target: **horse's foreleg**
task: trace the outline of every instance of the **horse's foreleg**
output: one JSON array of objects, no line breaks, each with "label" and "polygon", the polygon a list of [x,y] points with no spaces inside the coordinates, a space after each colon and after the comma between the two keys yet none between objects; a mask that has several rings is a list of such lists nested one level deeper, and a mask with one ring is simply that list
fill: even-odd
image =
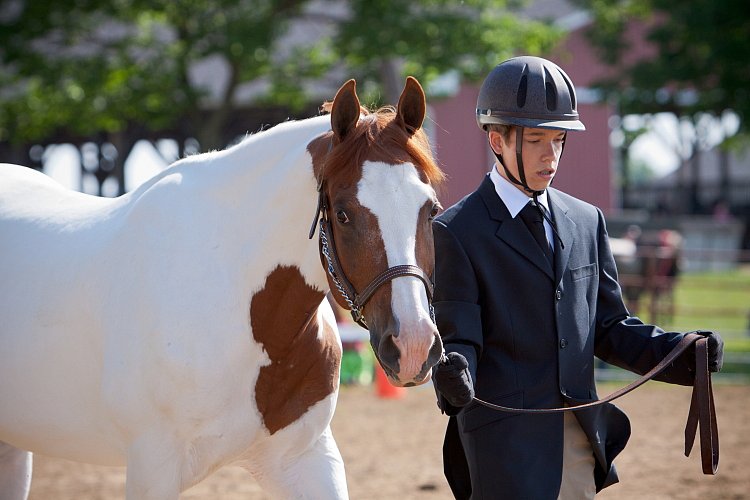
[{"label": "horse's foreleg", "polygon": [[30,488],[32,472],[32,453],[22,450],[0,441],[0,500],[26,500],[28,496]]},{"label": "horse's foreleg", "polygon": [[273,467],[272,470],[266,469],[260,474],[253,474],[265,490],[272,494],[274,498],[287,499],[317,499],[348,500],[348,494],[344,466],[340,453],[329,427],[320,437],[311,448],[290,460]]},{"label": "horse's foreleg", "polygon": [[150,432],[143,435],[132,444],[128,450],[126,484],[126,500],[177,500],[181,491],[181,469],[182,457],[174,440],[154,432]]}]

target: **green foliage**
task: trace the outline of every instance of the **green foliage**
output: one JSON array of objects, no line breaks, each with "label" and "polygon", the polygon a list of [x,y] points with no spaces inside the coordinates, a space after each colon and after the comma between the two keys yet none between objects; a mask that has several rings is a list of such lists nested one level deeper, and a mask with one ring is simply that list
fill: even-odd
[{"label": "green foliage", "polygon": [[[63,0],[56,2],[22,2],[21,12],[0,19],[0,80],[7,91],[0,94],[0,141],[25,142],[42,138],[60,128],[70,135],[86,135],[96,131],[111,132],[125,129],[131,122],[158,130],[185,120],[189,129],[195,123],[206,91],[190,81],[189,68],[208,56],[221,56],[230,68],[229,82],[219,108],[231,105],[238,82],[252,80],[268,72],[271,64],[269,55],[275,41],[304,3],[300,1],[276,1],[194,0],[164,1],[120,0],[109,3],[90,1]],[[207,124],[194,125],[198,130]]]},{"label": "green foliage", "polygon": [[[743,350],[749,345],[747,336],[750,331],[750,268],[739,268],[729,271],[719,271],[686,273],[678,277],[674,291],[675,315],[664,324],[660,325],[669,330],[684,331],[702,329],[719,331],[727,342],[732,344],[732,349]],[[650,296],[646,295],[642,299],[639,310],[639,317],[650,322],[649,311]]]},{"label": "green foliage", "polygon": [[[0,142],[26,143],[59,132],[74,136],[123,131],[134,123],[157,131],[176,126],[198,138],[204,148],[215,147],[242,84],[263,81],[270,83],[268,93],[258,101],[280,103],[298,109],[308,104],[310,96],[305,94],[305,82],[330,79],[331,74],[355,77],[371,102],[393,99],[387,87],[392,80],[412,73],[424,83],[455,67],[465,76],[478,79],[499,61],[518,52],[539,53],[550,48],[560,34],[542,23],[519,21],[511,12],[520,5],[520,0],[484,1],[423,0],[419,1],[353,0],[346,2],[323,2],[323,11],[311,11],[309,0],[114,0],[110,2],[91,0],[38,1],[0,3]],[[220,96],[208,100],[207,90],[192,78],[189,70],[208,58],[219,58],[228,69],[228,78]],[[321,38],[285,46],[293,22],[302,20],[318,23],[310,33]],[[383,72],[388,67],[397,69],[394,76]]]},{"label": "green foliage", "polygon": [[[692,0],[688,2],[677,0],[575,0],[581,5],[591,10],[595,21],[589,34],[595,47],[599,48],[603,59],[619,68],[615,77],[602,86],[618,96],[623,113],[653,113],[666,111],[689,116],[703,111],[719,117],[724,110],[730,109],[739,115],[741,120],[740,131],[746,134],[750,131],[750,92],[747,87],[750,80],[750,54],[747,49],[747,41],[750,34],[750,11],[746,0]],[[631,48],[625,37],[625,26],[633,20],[646,24],[648,40],[656,50],[655,56],[631,64],[625,62]]]},{"label": "green foliage", "polygon": [[699,329],[719,332],[724,341],[724,365],[717,381],[726,379],[750,381],[750,365],[747,361],[750,350],[750,267],[740,267],[727,271],[705,271],[681,274],[677,280],[673,294],[675,310],[674,317],[654,320],[649,314],[650,294],[642,295],[637,315],[647,323],[653,321],[666,330],[685,332]]},{"label": "green foliage", "polygon": [[[346,66],[357,76],[368,81],[382,82],[386,77],[382,74],[384,61],[397,61],[401,63],[401,73],[415,75],[424,85],[447,71],[457,71],[464,77],[474,81],[483,78],[489,70],[501,61],[519,53],[538,54],[550,49],[562,34],[545,23],[521,19],[513,12],[518,2],[499,1],[489,2],[475,0],[459,2],[448,0],[430,0],[406,2],[387,0],[351,0],[352,18],[339,23],[337,35],[332,40]],[[395,96],[385,96],[392,101]]]},{"label": "green foliage", "polygon": [[629,181],[636,184],[646,184],[656,178],[656,173],[651,165],[644,161],[637,161],[630,159],[628,169],[629,177]]}]

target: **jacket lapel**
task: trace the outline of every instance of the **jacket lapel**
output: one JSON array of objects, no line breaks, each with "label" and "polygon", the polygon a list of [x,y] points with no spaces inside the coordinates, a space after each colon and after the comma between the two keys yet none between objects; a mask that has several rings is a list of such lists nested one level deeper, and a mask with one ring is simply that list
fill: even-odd
[{"label": "jacket lapel", "polygon": [[557,228],[557,232],[562,244],[555,237],[555,282],[558,287],[561,282],[564,272],[567,267],[573,245],[574,245],[576,224],[568,215],[569,208],[559,196],[555,190],[551,188],[547,190],[550,209]]},{"label": "jacket lapel", "polygon": [[487,207],[490,218],[499,223],[496,235],[502,241],[545,273],[550,279],[554,280],[553,270],[543,251],[536,242],[531,233],[519,217],[512,218],[507,208],[496,193],[494,186],[488,175],[482,183],[478,191]]}]

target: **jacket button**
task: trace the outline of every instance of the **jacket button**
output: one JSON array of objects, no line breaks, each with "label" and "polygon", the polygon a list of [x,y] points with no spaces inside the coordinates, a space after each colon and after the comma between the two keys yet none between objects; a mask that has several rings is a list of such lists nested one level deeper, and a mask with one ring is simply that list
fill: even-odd
[{"label": "jacket button", "polygon": [[559,344],[562,349],[566,348],[568,344],[568,343],[567,339],[563,338],[564,339],[561,339]]},{"label": "jacket button", "polygon": [[562,291],[558,289],[556,292],[556,300],[561,300],[562,296]]}]

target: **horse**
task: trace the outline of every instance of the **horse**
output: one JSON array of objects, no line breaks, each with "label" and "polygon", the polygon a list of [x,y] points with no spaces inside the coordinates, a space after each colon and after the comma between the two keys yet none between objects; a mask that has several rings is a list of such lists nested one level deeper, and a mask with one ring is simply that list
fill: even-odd
[{"label": "horse", "polygon": [[443,178],[422,127],[426,108],[425,94],[416,78],[408,77],[397,106],[371,111],[361,106],[353,79],[344,84],[320,116],[284,123],[249,136],[228,149],[184,157],[136,189],[117,198],[100,198],[67,190],[43,174],[22,166],[0,164],[0,457],[0,491],[24,499],[28,494],[33,452],[94,464],[126,466],[126,498],[170,500],[227,463],[242,465],[274,498],[348,498],[344,466],[330,427],[338,393],[341,345],[328,292],[368,330],[375,355],[393,385],[410,386],[426,382],[443,349],[430,309],[434,261],[431,220],[440,208],[435,191]]}]

